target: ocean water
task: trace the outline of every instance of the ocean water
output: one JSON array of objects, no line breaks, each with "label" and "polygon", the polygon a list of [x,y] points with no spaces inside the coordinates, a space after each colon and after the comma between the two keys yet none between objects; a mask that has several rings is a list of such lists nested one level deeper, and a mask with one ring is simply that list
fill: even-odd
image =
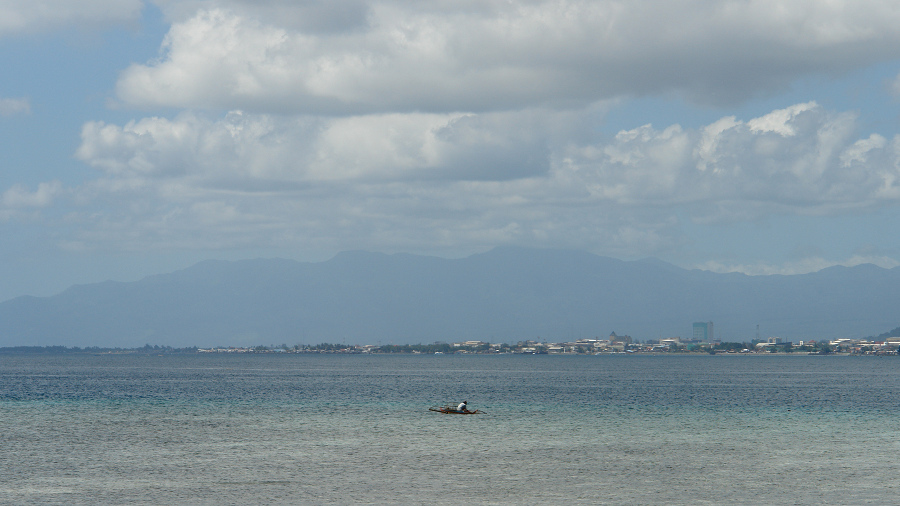
[{"label": "ocean water", "polygon": [[[480,504],[889,504],[900,502],[900,357],[752,356],[702,356],[264,355],[0,355],[0,504],[456,504],[462,501]],[[486,413],[469,417],[429,412],[427,407],[464,400]]]}]

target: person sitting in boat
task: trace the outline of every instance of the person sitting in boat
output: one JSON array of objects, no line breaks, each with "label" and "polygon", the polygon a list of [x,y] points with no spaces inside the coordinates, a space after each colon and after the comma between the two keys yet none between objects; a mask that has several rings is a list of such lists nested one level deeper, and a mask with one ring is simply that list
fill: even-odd
[{"label": "person sitting in boat", "polygon": [[467,401],[464,401],[458,405],[457,410],[457,411],[462,412],[467,412]]}]

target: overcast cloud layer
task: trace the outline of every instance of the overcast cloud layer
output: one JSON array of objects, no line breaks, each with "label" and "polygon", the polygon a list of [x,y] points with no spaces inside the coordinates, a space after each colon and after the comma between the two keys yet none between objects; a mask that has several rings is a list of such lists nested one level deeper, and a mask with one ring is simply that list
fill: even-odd
[{"label": "overcast cloud layer", "polygon": [[[357,250],[470,253],[503,244],[575,248],[618,257],[672,256],[689,242],[684,227],[719,227],[794,216],[827,218],[894,210],[900,202],[900,139],[894,127],[875,132],[859,110],[834,107],[811,95],[746,118],[732,113],[749,102],[779,96],[799,80],[845,76],[900,60],[900,4],[893,1],[520,1],[426,2],[345,0],[248,2],[235,0],[137,2],[92,0],[78,5],[46,0],[27,3],[0,1],[0,38],[65,29],[134,24],[148,8],[159,8],[168,27],[156,58],[131,61],[107,87],[111,115],[84,118],[74,158],[94,172],[79,184],[62,184],[63,178],[15,183],[0,191],[0,222],[57,227],[56,245],[65,251],[150,251],[261,248],[326,251]],[[839,258],[811,257],[780,266],[765,258],[737,261],[700,255],[686,265],[758,273],[814,270],[834,263],[898,265],[899,252],[872,251]],[[608,113],[650,96],[720,113],[713,121],[652,123],[653,118],[635,116],[616,133],[605,130]],[[29,116],[36,105],[33,96],[1,96],[0,114],[6,122]],[[880,87],[886,105],[900,94],[896,72]]]}]

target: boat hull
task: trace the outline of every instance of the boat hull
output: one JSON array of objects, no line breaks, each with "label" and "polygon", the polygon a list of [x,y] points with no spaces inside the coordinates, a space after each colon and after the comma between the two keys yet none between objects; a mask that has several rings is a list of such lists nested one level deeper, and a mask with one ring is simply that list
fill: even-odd
[{"label": "boat hull", "polygon": [[479,410],[469,411],[470,410],[460,411],[454,408],[438,407],[433,407],[428,410],[445,414],[457,414],[464,415],[479,414],[483,414]]}]

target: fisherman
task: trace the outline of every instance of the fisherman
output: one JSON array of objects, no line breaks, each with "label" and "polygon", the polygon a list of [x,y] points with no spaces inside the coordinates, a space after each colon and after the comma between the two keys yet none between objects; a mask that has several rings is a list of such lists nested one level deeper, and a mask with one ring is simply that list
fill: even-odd
[{"label": "fisherman", "polygon": [[464,401],[458,405],[457,410],[457,411],[462,412],[467,412],[467,401]]}]

